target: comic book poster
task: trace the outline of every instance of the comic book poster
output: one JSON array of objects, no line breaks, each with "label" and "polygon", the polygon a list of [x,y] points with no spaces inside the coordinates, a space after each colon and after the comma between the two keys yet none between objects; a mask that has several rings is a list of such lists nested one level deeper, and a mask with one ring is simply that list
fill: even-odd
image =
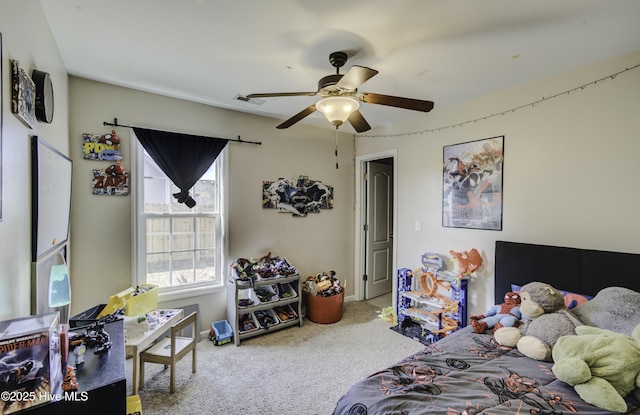
[{"label": "comic book poster", "polygon": [[443,147],[443,174],[442,225],[448,227],[495,230],[502,230],[502,195],[503,173],[503,157],[504,135],[490,138]]},{"label": "comic book poster", "polygon": [[294,216],[304,217],[309,213],[318,213],[322,209],[329,209],[333,208],[333,187],[325,184],[317,180],[313,180],[306,176],[300,176],[293,180],[289,180],[281,178],[275,181],[263,181],[262,188],[262,207],[277,209],[278,212],[285,212],[290,213]]},{"label": "comic book poster", "polygon": [[120,164],[120,161],[116,161],[115,163],[107,167],[103,170],[97,169],[92,169],[92,188],[93,194],[100,195],[104,195],[127,196],[129,193],[129,175]]},{"label": "comic book poster", "polygon": [[83,144],[82,151],[84,159],[108,161],[118,161],[122,159],[120,148],[120,139],[113,129],[111,133],[101,134],[97,134],[83,133]]},{"label": "comic book poster", "polygon": [[53,313],[27,317],[0,322],[0,414],[11,414],[41,404],[58,399],[61,393],[62,376],[59,333],[58,334],[59,317],[58,313]]}]

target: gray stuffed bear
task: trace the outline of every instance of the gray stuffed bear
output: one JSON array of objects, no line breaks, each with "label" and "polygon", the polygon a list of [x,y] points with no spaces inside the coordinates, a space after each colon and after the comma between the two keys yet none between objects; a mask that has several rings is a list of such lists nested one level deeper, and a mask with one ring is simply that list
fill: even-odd
[{"label": "gray stuffed bear", "polygon": [[525,320],[524,325],[518,328],[514,327],[502,327],[494,332],[494,338],[499,344],[511,347],[515,347],[524,355],[537,360],[552,362],[552,348],[560,336],[575,334],[575,327],[582,324],[574,314],[565,307],[563,296],[560,292],[550,285],[542,282],[532,282],[523,286],[520,291],[521,301],[520,310]]}]

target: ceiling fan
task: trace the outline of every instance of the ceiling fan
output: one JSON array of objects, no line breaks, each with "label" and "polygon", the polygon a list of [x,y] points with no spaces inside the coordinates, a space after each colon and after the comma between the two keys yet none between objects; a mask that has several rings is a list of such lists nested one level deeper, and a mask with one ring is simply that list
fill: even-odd
[{"label": "ceiling fan", "polygon": [[378,73],[378,71],[367,67],[354,65],[344,74],[339,73],[340,69],[347,61],[347,53],[339,51],[330,54],[329,61],[336,69],[336,74],[325,76],[318,81],[318,90],[314,92],[257,93],[247,95],[247,98],[260,98],[298,96],[321,96],[322,99],[275,127],[281,129],[287,128],[313,113],[317,110],[322,112],[333,125],[337,128],[347,120],[357,132],[363,132],[372,129],[358,109],[361,102],[388,106],[424,112],[429,112],[434,106],[433,102],[429,101],[364,92],[358,92],[358,87]]}]

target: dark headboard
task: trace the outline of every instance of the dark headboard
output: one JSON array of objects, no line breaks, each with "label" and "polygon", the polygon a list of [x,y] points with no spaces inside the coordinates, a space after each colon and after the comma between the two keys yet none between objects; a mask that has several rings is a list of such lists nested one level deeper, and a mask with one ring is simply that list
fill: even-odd
[{"label": "dark headboard", "polygon": [[621,286],[640,292],[640,254],[634,254],[574,248],[501,241],[496,241],[495,258],[495,304],[504,303],[504,293],[511,291],[511,284],[523,285],[533,281],[545,282],[558,289],[593,296],[603,288],[610,286]]}]

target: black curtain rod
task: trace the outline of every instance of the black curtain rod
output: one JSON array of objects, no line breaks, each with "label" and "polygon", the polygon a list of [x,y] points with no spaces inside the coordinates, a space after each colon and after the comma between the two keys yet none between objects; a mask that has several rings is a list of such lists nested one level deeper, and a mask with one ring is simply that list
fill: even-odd
[{"label": "black curtain rod", "polygon": [[[117,119],[115,117],[113,123],[108,122],[104,121],[102,125],[109,126],[119,127],[130,128],[144,128],[142,127],[137,127],[126,125],[118,124]],[[261,142],[242,140],[239,135],[237,139],[227,139],[228,141],[235,142],[250,144],[260,145],[263,143]]]}]

